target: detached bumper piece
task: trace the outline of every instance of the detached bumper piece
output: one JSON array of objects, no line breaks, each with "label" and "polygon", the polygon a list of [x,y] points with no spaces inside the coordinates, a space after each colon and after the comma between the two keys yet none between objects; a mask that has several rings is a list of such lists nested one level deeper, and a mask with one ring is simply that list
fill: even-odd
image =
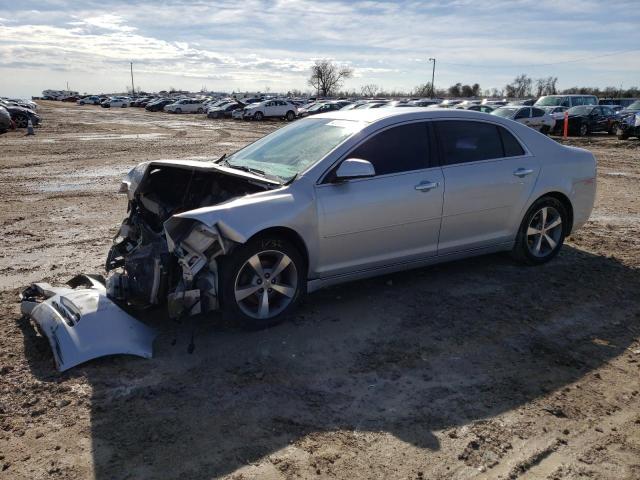
[{"label": "detached bumper piece", "polygon": [[45,283],[34,283],[20,294],[22,314],[30,318],[37,328],[48,340],[52,350],[57,369],[63,371],[98,357],[120,354],[136,355],[145,358],[151,358],[153,354],[153,341],[157,333],[128,314],[107,297],[105,286],[98,277],[79,275],[70,280],[67,287],[53,287]]}]

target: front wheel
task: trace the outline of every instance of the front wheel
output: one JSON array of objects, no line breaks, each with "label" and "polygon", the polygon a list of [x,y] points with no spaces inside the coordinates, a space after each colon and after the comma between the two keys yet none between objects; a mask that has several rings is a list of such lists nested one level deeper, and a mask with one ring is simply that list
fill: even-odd
[{"label": "front wheel", "polygon": [[202,112],[203,114],[203,108],[198,108],[197,113],[201,114]]},{"label": "front wheel", "polygon": [[181,108],[176,108],[175,111],[176,114],[181,114],[182,112]]},{"label": "front wheel", "polygon": [[225,316],[248,328],[257,329],[272,326],[282,321],[298,304],[306,291],[306,268],[301,254],[295,246],[287,240],[276,236],[263,236],[254,239],[233,251],[229,256],[224,258],[221,267],[222,291],[222,306]]},{"label": "front wheel", "polygon": [[557,255],[561,248],[568,231],[568,215],[565,207],[558,199],[551,197],[541,197],[528,210],[521,224],[512,253],[517,260],[530,265],[539,265],[547,262]]},{"label": "front wheel", "polygon": [[28,126],[28,122],[29,118],[25,115],[24,114],[20,114],[15,117],[14,120],[17,129],[18,128],[25,128]]},{"label": "front wheel", "polygon": [[260,121],[263,120],[264,116],[262,112],[256,112],[253,117],[256,121]]}]

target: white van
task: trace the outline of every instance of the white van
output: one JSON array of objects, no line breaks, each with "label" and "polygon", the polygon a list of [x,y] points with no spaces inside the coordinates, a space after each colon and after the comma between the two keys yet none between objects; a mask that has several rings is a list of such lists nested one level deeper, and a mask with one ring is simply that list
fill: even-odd
[{"label": "white van", "polygon": [[598,98],[593,95],[585,95],[569,94],[567,95],[549,95],[540,97],[535,103],[534,105],[539,107],[562,106],[569,108],[582,105],[598,105]]}]

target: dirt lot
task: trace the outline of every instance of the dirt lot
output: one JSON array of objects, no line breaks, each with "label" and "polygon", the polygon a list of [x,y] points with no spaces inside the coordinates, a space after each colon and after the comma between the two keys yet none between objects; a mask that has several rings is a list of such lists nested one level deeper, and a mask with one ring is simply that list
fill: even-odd
[{"label": "dirt lot", "polygon": [[570,142],[591,149],[599,159],[598,198],[591,222],[573,234],[557,260],[541,268],[523,268],[504,255],[494,255],[331,288],[309,296],[295,319],[271,330],[249,333],[220,325],[214,317],[195,321],[196,350],[187,354],[191,325],[172,322],[160,312],[151,312],[147,319],[159,329],[154,360],[120,357],[101,359],[59,375],[54,369],[47,343],[19,316],[18,290],[32,281],[63,282],[78,272],[101,272],[108,245],[126,211],[125,199],[115,193],[123,173],[140,161],[165,158],[210,158],[235,149],[281,125],[277,122],[251,123],[207,120],[197,116],[171,116],[133,108],[110,111],[96,107],[42,102],[43,126],[33,138],[14,131],[0,137],[1,252],[0,259],[0,479],[212,479],[374,478],[395,479],[539,478],[544,479],[639,479],[640,469],[640,143],[603,136]]}]

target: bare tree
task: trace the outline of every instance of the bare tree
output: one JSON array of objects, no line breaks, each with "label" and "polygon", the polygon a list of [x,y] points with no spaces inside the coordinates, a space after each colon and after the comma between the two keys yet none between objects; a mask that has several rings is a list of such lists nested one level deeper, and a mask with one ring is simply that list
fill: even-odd
[{"label": "bare tree", "polygon": [[521,74],[515,78],[513,82],[505,87],[506,92],[508,97],[523,98],[532,95],[532,79],[525,74]]},{"label": "bare tree", "polygon": [[448,90],[448,94],[452,97],[460,97],[462,94],[461,90],[462,84],[460,83],[456,83],[456,84],[449,87]]},{"label": "bare tree", "polygon": [[366,97],[375,97],[378,92],[380,91],[380,87],[378,85],[374,84],[368,84],[361,87],[361,96]]},{"label": "bare tree", "polygon": [[353,71],[350,67],[339,66],[328,60],[317,60],[311,68],[311,76],[308,81],[309,85],[316,89],[318,95],[325,96],[329,96],[341,87],[344,80],[352,77]]},{"label": "bare tree", "polygon": [[546,81],[546,88],[545,92],[548,96],[549,95],[557,94],[557,89],[556,87],[558,79],[557,77],[549,76]]},{"label": "bare tree", "polygon": [[414,95],[420,97],[430,97],[432,94],[432,88],[431,81],[427,83],[416,86],[413,90],[412,95]]},{"label": "bare tree", "polygon": [[460,96],[465,97],[472,97],[473,95],[473,91],[471,86],[466,84],[464,86],[463,84],[460,90],[461,94]]}]

